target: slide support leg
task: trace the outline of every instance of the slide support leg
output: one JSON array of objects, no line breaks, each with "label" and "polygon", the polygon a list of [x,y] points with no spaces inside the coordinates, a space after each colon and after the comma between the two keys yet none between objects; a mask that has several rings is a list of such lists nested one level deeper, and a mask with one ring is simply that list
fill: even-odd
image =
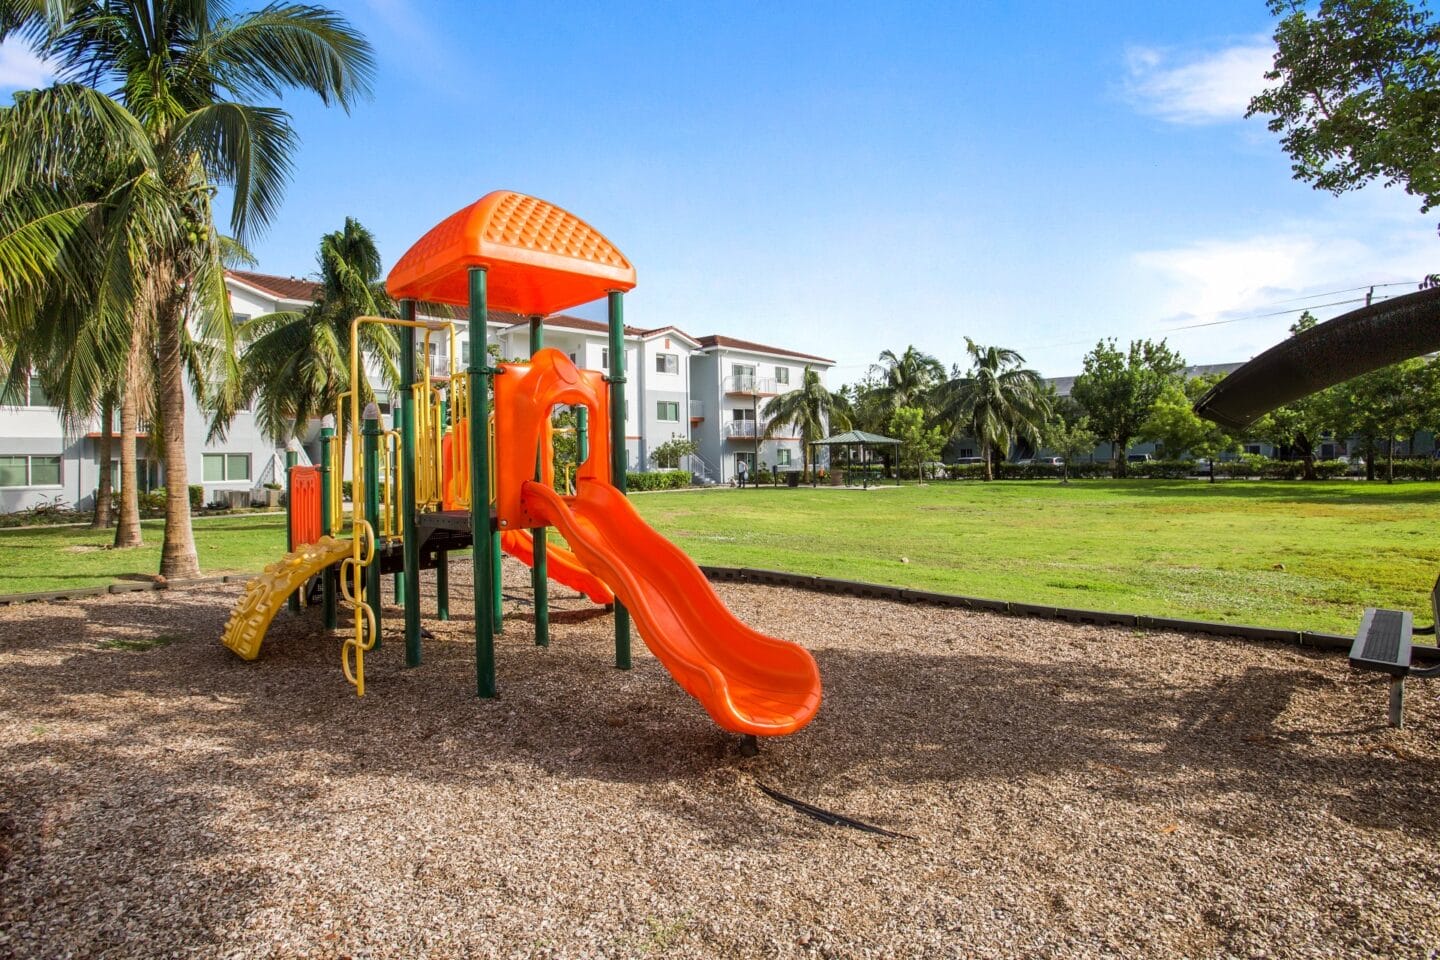
[{"label": "slide support leg", "polygon": [[[415,327],[401,327],[400,376],[401,418],[401,501],[397,506],[402,516],[402,537],[403,569],[397,579],[397,602],[404,605],[405,660],[408,667],[419,666],[422,658],[418,537],[416,513],[416,422]],[[403,320],[414,321],[416,311],[415,301],[407,299],[400,302],[400,313]]]},{"label": "slide support leg", "polygon": [[[322,534],[333,537],[334,532],[332,518],[334,506],[331,502],[331,472],[334,468],[332,459],[335,427],[325,425],[321,430],[321,494]],[[322,620],[325,630],[332,630],[337,628],[336,583],[335,568],[331,566],[322,571]]]},{"label": "slide support leg", "polygon": [[[534,605],[535,645],[540,646],[549,646],[548,597],[547,529],[543,526],[531,529],[533,545],[532,586]],[[541,316],[534,316],[529,319],[529,345],[532,358],[544,345],[544,334]],[[537,450],[535,479],[543,482],[543,460],[550,455],[550,450],[542,439],[541,449]]]},{"label": "slide support leg", "polygon": [[[362,430],[364,467],[364,516],[377,533],[380,529],[379,452],[380,427],[378,406],[372,404],[366,407]],[[365,599],[373,614],[376,629],[375,648],[380,647],[382,601],[380,564],[378,555],[366,570]]]},{"label": "slide support leg", "polygon": [[[612,484],[623,494],[626,490],[627,450],[626,445],[625,354],[623,308],[623,292],[610,290],[607,297],[608,309],[610,407],[612,454]],[[630,617],[618,599],[614,606],[616,668],[626,670],[631,668]]]},{"label": "slide support leg", "polygon": [[470,447],[471,515],[475,633],[475,663],[477,696],[490,699],[496,695],[494,647],[495,617],[492,607],[496,601],[494,588],[498,566],[491,548],[493,539],[490,514],[489,417],[490,413],[487,314],[487,272],[482,266],[469,269],[469,363],[468,367],[471,441]]}]

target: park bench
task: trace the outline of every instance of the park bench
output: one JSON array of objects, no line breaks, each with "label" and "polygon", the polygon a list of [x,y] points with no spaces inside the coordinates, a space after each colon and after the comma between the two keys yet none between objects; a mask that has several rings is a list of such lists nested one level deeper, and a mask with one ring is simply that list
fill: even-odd
[{"label": "park bench", "polygon": [[[1367,608],[1349,654],[1351,668],[1382,672],[1390,675],[1389,725],[1396,728],[1403,727],[1404,684],[1407,677],[1424,678],[1440,676],[1440,666],[1418,668],[1412,665],[1412,637],[1416,634],[1435,634],[1436,626],[1415,629],[1411,613],[1407,611]],[[1440,578],[1431,593],[1431,603],[1436,622],[1440,624]]]}]

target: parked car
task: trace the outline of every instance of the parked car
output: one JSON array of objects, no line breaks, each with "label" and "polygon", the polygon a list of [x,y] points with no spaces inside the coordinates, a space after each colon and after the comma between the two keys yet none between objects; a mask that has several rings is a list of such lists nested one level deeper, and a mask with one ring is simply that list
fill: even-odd
[{"label": "parked car", "polygon": [[1131,454],[1127,455],[1127,462],[1134,463],[1140,463],[1149,462],[1154,459],[1152,455],[1148,454]]},{"label": "parked car", "polygon": [[955,460],[952,465],[971,465],[982,464],[985,462],[983,457],[960,457]]},{"label": "parked car", "polygon": [[1046,466],[1062,466],[1066,462],[1062,457],[1040,457],[1028,462],[1035,464]]}]

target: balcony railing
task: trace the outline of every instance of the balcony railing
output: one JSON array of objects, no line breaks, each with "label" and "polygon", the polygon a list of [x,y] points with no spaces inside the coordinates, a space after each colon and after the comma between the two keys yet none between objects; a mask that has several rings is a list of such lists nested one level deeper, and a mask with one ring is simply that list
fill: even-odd
[{"label": "balcony railing", "polygon": [[705,415],[703,400],[689,400],[689,416],[691,420],[703,420]]},{"label": "balcony railing", "polygon": [[733,375],[726,378],[724,382],[726,394],[761,395],[773,395],[779,393],[779,385],[776,380],[769,378],[761,378],[749,375]]},{"label": "balcony railing", "polygon": [[726,422],[723,426],[723,435],[727,438],[755,438],[763,434],[763,428],[753,420],[734,420]]}]

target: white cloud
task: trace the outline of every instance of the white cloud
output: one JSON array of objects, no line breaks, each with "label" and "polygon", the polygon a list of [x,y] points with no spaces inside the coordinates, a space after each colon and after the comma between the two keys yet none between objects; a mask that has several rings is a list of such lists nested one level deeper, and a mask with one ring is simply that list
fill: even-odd
[{"label": "white cloud", "polygon": [[1147,47],[1133,47],[1127,50],[1127,92],[1140,109],[1170,122],[1182,124],[1208,124],[1243,119],[1250,99],[1265,86],[1264,73],[1272,66],[1273,44],[1267,39],[1254,39],[1203,55],[1179,56],[1170,51]]},{"label": "white cloud", "polygon": [[48,85],[52,77],[52,73],[48,65],[25,44],[18,39],[10,38],[0,43],[0,89],[28,89]]},{"label": "white cloud", "polygon": [[1311,309],[1322,320],[1356,308],[1373,285],[1377,299],[1413,292],[1420,278],[1440,265],[1440,245],[1434,240],[1434,228],[1403,207],[1403,197],[1354,197],[1332,219],[1289,223],[1273,231],[1237,237],[1202,239],[1174,248],[1138,252],[1131,259],[1140,272],[1135,281],[1151,290],[1150,308],[1166,319],[1145,325],[1143,336],[1167,335],[1189,356],[1208,361],[1244,359],[1280,338],[1301,309]]}]

